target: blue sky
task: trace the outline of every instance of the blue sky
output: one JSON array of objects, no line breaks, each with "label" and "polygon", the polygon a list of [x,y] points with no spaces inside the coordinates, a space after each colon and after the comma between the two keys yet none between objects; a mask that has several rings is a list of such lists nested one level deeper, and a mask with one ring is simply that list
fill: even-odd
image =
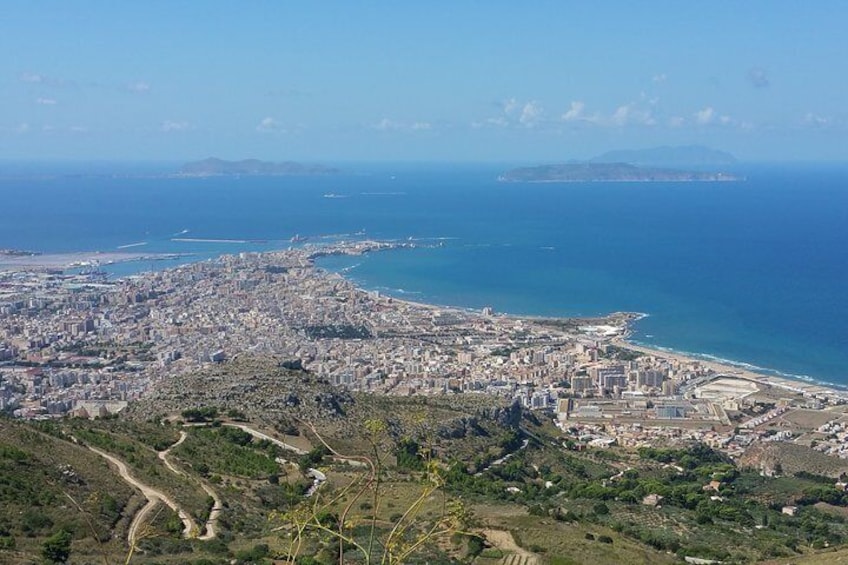
[{"label": "blue sky", "polygon": [[848,2],[731,1],[553,2],[476,1],[385,2],[261,1],[34,2],[5,1],[0,19],[0,159],[81,159],[182,160],[210,156],[332,162],[362,160],[552,161],[586,157],[611,149],[699,143],[729,151],[746,160],[848,160],[848,40],[845,36]]}]

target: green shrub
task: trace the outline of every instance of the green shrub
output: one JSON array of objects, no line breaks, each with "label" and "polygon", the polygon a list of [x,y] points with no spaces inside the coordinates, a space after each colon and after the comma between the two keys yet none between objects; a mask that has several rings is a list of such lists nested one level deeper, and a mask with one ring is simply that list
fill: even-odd
[{"label": "green shrub", "polygon": [[45,540],[42,546],[41,555],[49,563],[65,563],[68,559],[70,555],[72,537],[70,533],[64,530],[60,530]]},{"label": "green shrub", "polygon": [[480,555],[485,548],[484,540],[481,536],[472,535],[468,537],[468,546],[467,553],[468,557],[476,557]]}]

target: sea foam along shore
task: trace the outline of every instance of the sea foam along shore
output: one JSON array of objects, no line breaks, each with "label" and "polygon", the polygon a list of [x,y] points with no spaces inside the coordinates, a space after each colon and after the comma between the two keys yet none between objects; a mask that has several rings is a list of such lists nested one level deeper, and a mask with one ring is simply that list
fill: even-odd
[{"label": "sea foam along shore", "polygon": [[[832,383],[820,382],[807,377],[792,375],[774,375],[767,369],[721,359],[717,359],[707,355],[684,353],[656,346],[646,346],[632,341],[632,324],[650,314],[635,312],[616,312],[603,316],[596,316],[584,319],[607,320],[614,319],[620,325],[618,335],[610,339],[610,343],[622,348],[638,352],[658,358],[673,359],[681,363],[698,363],[710,369],[718,375],[726,375],[753,381],[761,384],[811,396],[831,398],[848,402],[848,389],[844,389]],[[364,292],[388,290],[394,300],[434,310],[450,309],[467,311],[476,311],[476,309],[459,307],[441,306],[398,297],[392,290],[385,287],[367,289],[357,285],[358,289]],[[552,318],[528,316],[506,315],[517,320],[537,321]],[[336,274],[352,282],[344,271]],[[414,293],[407,292],[402,293],[407,296]],[[560,318],[565,321],[574,318]]]},{"label": "sea foam along shore", "polygon": [[[710,369],[717,374],[732,376],[787,390],[812,396],[825,397],[848,401],[848,388],[844,389],[833,383],[817,381],[811,378],[797,375],[773,375],[774,371],[748,364],[729,361],[704,354],[696,354],[680,352],[658,346],[649,346],[637,343],[632,340],[632,325],[650,314],[640,312],[615,312],[610,314],[581,318],[588,320],[607,320],[614,319],[618,327],[617,335],[610,340],[614,345],[658,358],[673,359],[683,363],[698,363]],[[350,269],[344,269],[334,274],[354,284],[362,292],[387,292],[396,301],[434,310],[450,309],[468,312],[477,310],[469,307],[443,306],[409,299],[415,292],[403,291],[404,298],[397,296],[397,289],[382,287],[367,288],[350,278]],[[557,318],[504,314],[511,319],[533,321]],[[559,318],[564,321],[575,318]]]},{"label": "sea foam along shore", "polygon": [[616,338],[612,343],[623,348],[660,358],[673,359],[683,363],[699,363],[718,374],[736,377],[811,396],[827,397],[837,399],[848,400],[848,390],[840,389],[830,383],[821,383],[802,379],[771,375],[755,371],[740,364],[702,358],[702,356],[685,354],[663,349],[644,346],[623,338]]}]

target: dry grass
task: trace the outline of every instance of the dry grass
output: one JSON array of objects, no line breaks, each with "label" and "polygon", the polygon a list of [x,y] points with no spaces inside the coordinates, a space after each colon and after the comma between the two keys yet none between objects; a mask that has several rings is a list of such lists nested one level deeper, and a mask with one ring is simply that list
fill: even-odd
[{"label": "dry grass", "polygon": [[[518,545],[524,549],[539,556],[541,563],[590,563],[594,565],[641,564],[660,564],[677,562],[674,556],[654,550],[624,537],[610,529],[600,525],[590,524],[560,522],[555,520],[530,516],[525,512],[516,512],[514,506],[489,504],[473,506],[477,521],[481,528],[493,530],[505,530],[510,532]],[[596,540],[600,536],[609,536],[614,541],[611,545]],[[586,539],[586,534],[592,534],[596,539],[592,540]]]},{"label": "dry grass", "polygon": [[790,410],[774,422],[780,427],[784,427],[779,424],[779,422],[785,422],[789,425],[790,429],[796,429],[809,430],[816,429],[826,423],[840,416],[827,411],[799,409],[800,410]]}]

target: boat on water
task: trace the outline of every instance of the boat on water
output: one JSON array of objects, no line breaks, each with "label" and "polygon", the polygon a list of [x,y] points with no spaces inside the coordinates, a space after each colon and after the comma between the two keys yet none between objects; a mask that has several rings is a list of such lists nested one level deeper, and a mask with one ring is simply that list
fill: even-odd
[{"label": "boat on water", "polygon": [[293,243],[297,243],[306,241],[308,239],[307,237],[303,237],[298,234],[296,234],[291,238],[290,242]]}]

